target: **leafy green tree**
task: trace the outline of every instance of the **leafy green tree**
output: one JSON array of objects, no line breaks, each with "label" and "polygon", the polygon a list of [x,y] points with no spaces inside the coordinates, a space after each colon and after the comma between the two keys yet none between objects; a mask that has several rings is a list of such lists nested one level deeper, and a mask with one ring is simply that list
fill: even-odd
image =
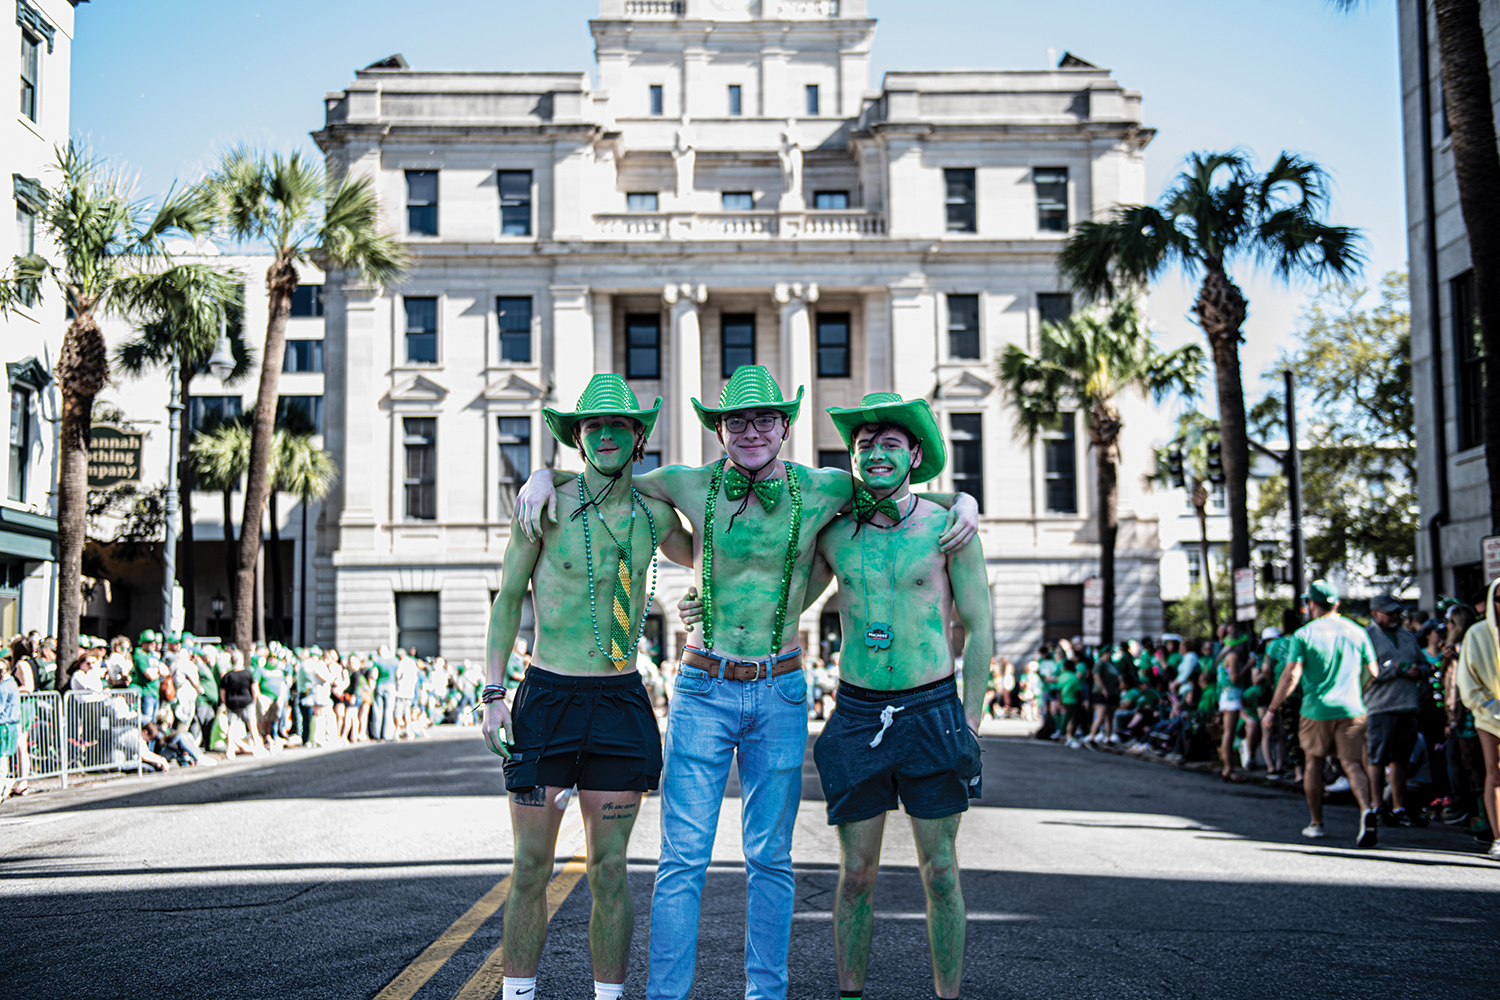
[{"label": "leafy green tree", "polygon": [[[212,180],[222,199],[230,233],[236,240],[266,245],[274,257],[267,271],[269,313],[257,398],[251,422],[251,442],[242,525],[260,525],[272,480],[271,454],[287,320],[299,276],[296,265],[316,255],[325,268],[353,271],[369,282],[389,282],[405,271],[410,253],[394,236],[379,232],[379,203],[369,178],[335,178],[299,154],[263,156],[240,148],[227,154]],[[259,530],[241,531],[234,585],[234,643],[248,649],[253,637],[252,599],[260,537]]]},{"label": "leafy green tree", "polygon": [[1043,430],[1055,426],[1065,410],[1080,409],[1085,416],[1096,465],[1098,492],[1095,507],[1101,553],[1100,574],[1104,589],[1101,641],[1106,645],[1113,643],[1115,546],[1118,523],[1118,438],[1124,424],[1115,399],[1126,390],[1136,390],[1161,402],[1171,391],[1191,398],[1204,371],[1203,352],[1197,345],[1188,345],[1166,353],[1157,350],[1133,299],[1120,299],[1108,310],[1081,311],[1063,322],[1043,324],[1035,356],[1015,344],[1009,346],[998,364],[1000,386],[1016,411],[1018,431],[1032,444]]},{"label": "leafy green tree", "polygon": [[[235,365],[225,384],[234,386],[245,379],[254,365],[254,355],[243,339],[243,288],[236,276],[211,269],[192,273],[181,282],[165,282],[158,313],[143,318],[134,337],[117,348],[113,360],[118,371],[136,378],[171,365],[175,356],[179,365],[178,386],[184,415],[191,415],[192,381],[206,367],[217,345],[220,330],[218,318],[198,314],[189,306],[193,296],[204,295],[220,298],[225,332],[229,338]],[[197,622],[192,494],[195,483],[189,453],[193,432],[185,419],[179,439],[178,473],[182,556],[177,563],[184,592],[185,621]]]},{"label": "leafy green tree", "polygon": [[[77,647],[81,606],[81,559],[86,534],[88,449],[94,401],[110,376],[106,345],[99,324],[103,317],[157,315],[164,308],[162,296],[174,285],[199,292],[181,298],[180,309],[201,318],[218,311],[210,267],[173,264],[165,240],[178,234],[193,238],[209,233],[217,217],[212,194],[196,186],[169,193],[158,206],[136,198],[130,183],[119,173],[109,172],[82,147],[71,142],[57,150],[55,166],[59,181],[47,190],[37,220],[53,253],[16,257],[0,284],[0,312],[24,311],[45,300],[49,287],[60,293],[70,317],[54,372],[62,398],[58,445],[58,655],[71,658]],[[57,671],[58,686],[66,684],[67,671]]]},{"label": "leafy green tree", "polygon": [[1079,222],[1059,256],[1059,269],[1085,295],[1108,298],[1138,291],[1172,264],[1202,278],[1194,313],[1209,342],[1215,366],[1218,406],[1231,528],[1231,564],[1236,568],[1250,566],[1250,536],[1247,500],[1249,457],[1245,405],[1238,350],[1249,303],[1228,272],[1240,258],[1267,265],[1278,277],[1350,275],[1362,265],[1361,235],[1354,229],[1329,225],[1321,221],[1328,204],[1327,174],[1316,163],[1284,152],[1266,174],[1256,173],[1243,153],[1194,153],[1158,205],[1117,206],[1104,220]]},{"label": "leafy green tree", "polygon": [[313,429],[289,418],[275,434],[272,455],[274,474],[269,499],[271,546],[273,637],[284,642],[290,637],[282,635],[284,583],[279,532],[278,495],[283,492],[295,495],[305,504],[327,495],[337,477],[337,466],[329,454],[316,446]]},{"label": "leafy green tree", "polygon": [[[1172,445],[1156,450],[1154,471],[1146,480],[1154,484],[1171,486],[1174,478],[1168,457],[1173,446],[1181,449],[1183,460],[1183,479],[1200,528],[1200,564],[1203,568],[1202,584],[1205,621],[1216,624],[1219,620],[1213,575],[1207,526],[1207,509],[1211,495],[1208,455],[1209,441],[1217,435],[1217,423],[1195,410],[1178,417],[1177,436]],[[1221,585],[1219,592],[1226,592]]]},{"label": "leafy green tree", "polygon": [[[1411,387],[1410,332],[1406,274],[1394,271],[1383,276],[1376,304],[1366,305],[1369,290],[1342,284],[1325,286],[1309,308],[1297,334],[1297,346],[1277,367],[1292,369],[1299,389],[1310,396],[1310,406],[1299,415],[1299,436],[1305,441],[1302,458],[1305,546],[1313,577],[1337,571],[1373,586],[1403,589],[1415,579],[1415,542],[1420,519],[1416,493],[1417,461],[1414,408]],[[1263,482],[1256,514],[1259,537],[1281,536],[1287,501],[1285,480],[1278,475]],[[1253,427],[1268,438],[1285,435],[1283,402],[1279,394],[1267,397],[1250,412]]]}]

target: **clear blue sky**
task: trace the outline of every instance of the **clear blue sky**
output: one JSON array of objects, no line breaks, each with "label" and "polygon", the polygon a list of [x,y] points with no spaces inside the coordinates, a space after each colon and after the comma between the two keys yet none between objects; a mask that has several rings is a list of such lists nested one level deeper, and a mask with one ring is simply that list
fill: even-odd
[{"label": "clear blue sky", "polygon": [[[1406,262],[1395,3],[1374,0],[1352,15],[1337,15],[1321,0],[1165,0],[1128,4],[1111,0],[869,0],[869,12],[879,19],[873,54],[873,86],[888,69],[1041,68],[1065,49],[1113,71],[1123,86],[1143,92],[1145,122],[1160,131],[1147,153],[1149,191],[1159,194],[1189,151],[1244,147],[1265,167],[1282,148],[1302,153],[1325,165],[1335,178],[1332,220],[1362,228],[1370,238],[1368,283]],[[348,84],[355,69],[397,51],[418,69],[595,70],[586,20],[598,13],[597,0],[454,0],[416,5],[395,0],[266,0],[207,3],[197,0],[94,0],[78,7],[73,88],[73,131],[91,142],[96,152],[139,172],[143,193],[163,190],[174,178],[193,179],[213,163],[219,150],[238,143],[315,152],[307,133],[322,124],[322,95]],[[1252,302],[1244,358],[1248,394],[1258,397],[1253,378],[1277,357],[1312,289],[1283,286],[1243,266],[1236,275]],[[1187,316],[1195,287],[1169,276],[1153,291],[1152,323],[1169,343],[1198,336]]]}]

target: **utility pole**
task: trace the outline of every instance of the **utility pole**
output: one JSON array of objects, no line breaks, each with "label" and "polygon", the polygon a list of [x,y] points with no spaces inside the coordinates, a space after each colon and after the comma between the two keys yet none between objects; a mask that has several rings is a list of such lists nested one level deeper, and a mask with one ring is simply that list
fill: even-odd
[{"label": "utility pole", "polygon": [[1302,524],[1302,493],[1300,451],[1298,444],[1293,372],[1287,368],[1283,373],[1285,393],[1285,417],[1288,439],[1288,447],[1284,462],[1286,475],[1288,480],[1292,583],[1294,588],[1293,606],[1297,607],[1304,592],[1305,574],[1305,551]]},{"label": "utility pole", "polygon": [[180,386],[180,360],[174,348],[170,356],[169,371],[170,396],[168,406],[169,462],[165,503],[165,534],[162,593],[163,606],[162,619],[162,633],[172,634],[175,603],[176,548],[178,535],[177,519],[179,510],[178,484],[179,440],[182,405]]}]

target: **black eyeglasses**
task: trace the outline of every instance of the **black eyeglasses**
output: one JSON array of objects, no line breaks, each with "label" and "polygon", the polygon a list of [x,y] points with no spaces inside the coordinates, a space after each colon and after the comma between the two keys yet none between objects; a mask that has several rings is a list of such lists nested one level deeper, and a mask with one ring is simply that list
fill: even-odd
[{"label": "black eyeglasses", "polygon": [[741,434],[752,424],[757,431],[764,433],[769,432],[776,428],[781,418],[776,415],[762,415],[749,420],[742,417],[729,416],[723,419],[722,424],[725,430],[732,434]]}]

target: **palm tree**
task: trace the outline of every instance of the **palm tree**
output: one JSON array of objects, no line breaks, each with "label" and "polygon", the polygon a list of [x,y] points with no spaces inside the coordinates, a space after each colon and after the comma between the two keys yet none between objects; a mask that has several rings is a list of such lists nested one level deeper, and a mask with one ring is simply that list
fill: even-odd
[{"label": "palm tree", "polygon": [[[270,509],[271,557],[273,584],[272,609],[274,625],[271,634],[280,641],[287,641],[282,634],[284,584],[279,534],[278,493],[284,492],[296,495],[305,505],[326,495],[337,477],[337,467],[330,455],[313,444],[314,434],[311,428],[297,426],[294,420],[288,419],[275,434],[273,452],[273,483],[269,498]],[[301,639],[306,646],[307,641],[304,635]]]},{"label": "palm tree", "polygon": [[[383,284],[403,273],[410,253],[394,236],[378,232],[379,204],[369,178],[334,178],[297,153],[264,157],[240,148],[227,154],[213,180],[223,202],[230,233],[237,241],[267,244],[274,258],[267,271],[269,317],[252,425],[251,450],[241,524],[259,526],[265,509],[271,474],[271,453],[287,318],[299,277],[296,265],[316,254],[327,267],[356,271],[364,280]],[[260,532],[242,530],[234,587],[236,599],[233,639],[239,648],[249,648],[253,634],[252,599]]]},{"label": "palm tree", "polygon": [[[1480,0],[1431,0],[1438,36],[1440,75],[1460,205],[1467,232],[1476,293],[1476,313],[1484,353],[1483,419],[1491,513],[1491,533],[1500,534],[1500,150],[1497,145],[1490,72]],[[1419,0],[1415,7],[1419,21],[1418,38],[1425,42],[1428,3]],[[1329,0],[1335,7],[1347,10],[1358,6],[1362,0]],[[1431,114],[1425,106],[1420,113]]]},{"label": "palm tree", "polygon": [[197,482],[204,490],[218,490],[222,496],[224,555],[226,580],[231,600],[231,618],[235,615],[239,600],[253,600],[253,595],[239,596],[234,586],[236,575],[236,551],[232,501],[232,495],[249,465],[251,434],[243,418],[236,417],[218,424],[194,435],[190,448],[190,464]]},{"label": "palm tree", "polygon": [[[180,396],[184,412],[191,413],[192,383],[195,376],[205,368],[217,344],[220,329],[217,321],[205,326],[196,324],[194,312],[178,299],[193,294],[206,294],[211,290],[166,283],[165,290],[169,296],[139,327],[136,336],[118,347],[113,361],[119,370],[137,378],[151,370],[178,362]],[[193,464],[188,458],[194,432],[186,425],[179,437],[179,504],[182,514],[180,578],[183,585],[185,621],[196,622],[193,512],[191,495],[194,488]],[[213,294],[220,296],[225,328],[236,364],[224,384],[235,385],[247,376],[254,362],[253,353],[243,341],[243,286],[231,275],[212,270]]]},{"label": "palm tree", "polygon": [[[1209,441],[1217,433],[1217,426],[1213,420],[1196,411],[1191,411],[1179,417],[1174,445],[1181,448],[1183,463],[1181,473],[1197,518],[1200,530],[1199,549],[1208,618],[1212,626],[1218,623],[1207,524],[1207,508],[1211,495],[1208,450]],[[1175,477],[1168,458],[1170,447],[1156,450],[1154,472],[1146,478],[1148,482],[1171,486]]]},{"label": "palm tree", "polygon": [[[9,274],[0,280],[0,313],[40,303],[47,285],[55,286],[69,309],[69,320],[55,370],[62,401],[58,446],[58,655],[71,657],[77,645],[81,604],[81,560],[86,530],[88,449],[94,400],[110,376],[107,349],[99,324],[106,315],[136,316],[156,301],[152,288],[178,280],[190,271],[209,270],[201,265],[172,265],[164,240],[178,234],[194,238],[209,232],[215,220],[215,203],[208,191],[195,187],[169,192],[158,207],[134,197],[132,186],[121,174],[109,172],[82,147],[71,142],[57,149],[55,166],[60,180],[47,190],[38,218],[56,252],[52,260],[40,254],[14,258]],[[191,298],[194,309],[216,310],[208,295]],[[58,670],[58,687],[66,685],[66,671]]]},{"label": "palm tree", "polygon": [[1161,402],[1171,390],[1191,398],[1204,371],[1203,351],[1195,344],[1164,353],[1157,350],[1133,299],[1119,299],[1110,310],[1078,312],[1063,323],[1043,323],[1035,356],[1014,343],[1008,347],[997,366],[1001,388],[1016,410],[1018,431],[1032,444],[1040,432],[1056,425],[1066,408],[1084,410],[1096,463],[1097,485],[1096,514],[1100,547],[1100,576],[1104,587],[1102,645],[1113,643],[1114,607],[1114,559],[1118,517],[1118,439],[1124,422],[1114,400],[1121,393],[1132,388]]},{"label": "palm tree", "polygon": [[1231,564],[1236,569],[1250,566],[1250,543],[1247,501],[1249,454],[1244,397],[1238,348],[1249,301],[1228,274],[1229,265],[1241,256],[1269,266],[1276,276],[1348,277],[1363,265],[1362,237],[1356,229],[1326,225],[1321,219],[1328,202],[1328,178],[1321,166],[1284,151],[1266,174],[1255,174],[1244,154],[1232,153],[1195,153],[1157,206],[1118,206],[1103,220],[1081,222],[1067,240],[1058,259],[1059,268],[1078,290],[1091,297],[1112,298],[1124,291],[1135,293],[1173,263],[1203,278],[1193,311],[1210,344],[1216,372],[1219,419],[1231,528]]}]

